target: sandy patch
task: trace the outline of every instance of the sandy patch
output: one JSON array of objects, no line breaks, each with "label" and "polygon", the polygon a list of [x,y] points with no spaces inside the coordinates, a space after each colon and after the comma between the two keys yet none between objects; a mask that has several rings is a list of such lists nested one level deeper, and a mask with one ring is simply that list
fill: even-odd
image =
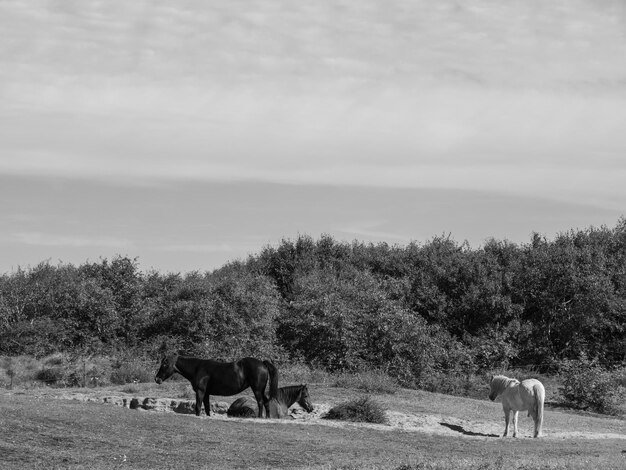
[{"label": "sandy patch", "polygon": [[[238,420],[254,423],[300,425],[320,425],[339,428],[356,427],[373,429],[392,432],[419,432],[434,435],[454,436],[472,439],[490,439],[499,438],[503,430],[504,423],[500,416],[484,421],[472,421],[444,415],[420,413],[416,414],[393,411],[387,411],[389,424],[356,423],[323,419],[324,415],[330,410],[331,404],[315,403],[313,412],[307,413],[297,405],[290,409],[290,419],[282,420],[261,420],[246,418],[228,418],[225,413],[229,403],[218,401],[212,402],[212,414],[210,418],[203,414],[199,419],[193,412],[194,401],[168,398],[159,398],[124,396],[95,396],[91,394],[73,392],[54,395],[53,398],[110,404],[136,410],[183,413],[195,419]],[[626,434],[552,430],[544,423],[544,439],[626,439]],[[532,434],[532,421],[526,422],[520,414],[520,420],[518,425],[520,438],[530,438]]]}]

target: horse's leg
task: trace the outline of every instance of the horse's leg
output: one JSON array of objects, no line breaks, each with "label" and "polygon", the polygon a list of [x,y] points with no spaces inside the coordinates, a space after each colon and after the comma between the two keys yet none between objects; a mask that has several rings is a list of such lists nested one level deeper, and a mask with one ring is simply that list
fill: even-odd
[{"label": "horse's leg", "polygon": [[517,410],[513,410],[513,437],[515,438],[517,437],[518,429],[518,416],[519,412]]},{"label": "horse's leg", "polygon": [[534,436],[535,438],[539,438],[542,437],[542,424],[538,417],[535,423],[535,431]]},{"label": "horse's leg", "polygon": [[505,427],[504,432],[502,437],[507,437],[509,429],[510,413],[510,409],[503,407],[504,413],[505,423]]},{"label": "horse's leg", "polygon": [[534,424],[534,429],[533,438],[536,438],[537,436],[537,426],[538,424],[537,419],[537,415],[536,411],[533,411],[532,414],[529,411],[529,416],[531,416],[533,420]]},{"label": "horse's leg", "polygon": [[206,414],[209,416],[211,415],[210,398],[210,394],[208,393],[206,393],[204,397],[204,405]]},{"label": "horse's leg", "polygon": [[[205,395],[205,389],[199,386],[196,390],[196,399],[195,412],[196,416],[200,416],[202,407],[203,400]],[[208,415],[210,412],[208,408],[207,411],[206,409]]]},{"label": "horse's leg", "polygon": [[258,418],[263,418],[263,411],[265,408],[266,416],[264,417],[268,418],[270,417],[269,408],[269,401],[266,402],[263,390],[257,390],[253,390],[253,391],[258,407]]}]

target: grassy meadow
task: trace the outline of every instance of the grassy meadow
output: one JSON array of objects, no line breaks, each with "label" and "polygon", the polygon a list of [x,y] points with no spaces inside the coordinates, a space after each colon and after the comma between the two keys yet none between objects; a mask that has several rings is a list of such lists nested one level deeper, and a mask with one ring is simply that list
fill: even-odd
[{"label": "grassy meadow", "polygon": [[[169,381],[160,386],[148,383],[91,388],[20,388],[0,391],[0,467],[4,469],[58,468],[77,469],[147,468],[184,469],[384,469],[397,470],[466,468],[475,469],[623,469],[626,465],[626,423],[625,419],[550,407],[545,408],[545,439],[530,439],[532,420],[520,413],[520,439],[499,438],[504,425],[500,403],[405,389],[372,395],[391,417],[409,416],[423,424],[417,428],[310,420],[305,422],[296,420],[277,421],[234,419],[219,415],[198,417],[167,412],[131,410],[113,405],[69,399],[73,393],[98,397],[114,395],[191,398],[189,383],[182,381]],[[315,407],[335,405],[365,394],[362,390],[320,383],[308,384]],[[236,397],[212,397],[231,403]]]}]

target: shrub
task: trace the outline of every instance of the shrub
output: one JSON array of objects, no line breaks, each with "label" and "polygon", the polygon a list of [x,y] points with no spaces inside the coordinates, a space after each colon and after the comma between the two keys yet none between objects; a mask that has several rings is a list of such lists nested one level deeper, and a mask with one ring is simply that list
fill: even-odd
[{"label": "shrub", "polygon": [[39,381],[43,382],[49,385],[55,385],[63,381],[64,375],[63,370],[59,367],[47,367],[45,366],[39,369],[35,375],[35,379]]},{"label": "shrub", "polygon": [[[6,382],[5,386],[22,386],[27,383],[36,381],[35,377],[42,367],[41,362],[30,356],[15,356],[11,357],[5,356],[0,356],[0,380]],[[4,374],[7,379],[1,379]]]},{"label": "shrub", "polygon": [[342,403],[330,409],[328,413],[322,419],[329,419],[380,424],[389,424],[386,416],[384,407],[379,403],[368,396]]},{"label": "shrub", "polygon": [[121,390],[123,393],[134,394],[138,393],[140,390],[136,386],[132,385],[128,385],[128,386],[122,388]]},{"label": "shrub", "polygon": [[574,361],[567,361],[562,368],[563,385],[561,391],[567,405],[580,409],[615,415],[623,413],[622,407],[626,394],[626,388],[621,384],[626,374],[626,370],[609,371],[603,368],[595,362],[584,358]]},{"label": "shrub", "polygon": [[369,370],[356,373],[342,373],[337,375],[335,382],[335,387],[351,388],[363,391],[369,393],[384,393],[393,394],[397,392],[399,388],[397,380],[391,377],[384,372],[379,370]]},{"label": "shrub", "polygon": [[484,383],[477,384],[475,376],[469,374],[465,374],[460,371],[441,371],[433,370],[429,375],[423,377],[419,388],[430,392],[437,393],[460,396],[471,396],[484,397]]},{"label": "shrub", "polygon": [[279,379],[281,383],[328,383],[331,379],[331,375],[326,371],[320,368],[311,367],[300,362],[275,363],[279,371]]},{"label": "shrub", "polygon": [[109,385],[106,371],[109,369],[101,365],[95,365],[91,363],[82,364],[82,363],[75,364],[73,369],[68,372],[65,378],[66,385],[70,387],[96,387]]},{"label": "shrub", "polygon": [[110,380],[113,384],[122,385],[133,383],[150,382],[154,379],[153,370],[148,370],[144,365],[137,362],[130,362],[126,363],[119,363],[115,369],[110,373]]},{"label": "shrub", "polygon": [[70,387],[80,387],[83,385],[84,379],[83,375],[79,372],[77,371],[73,371],[68,374],[67,373],[66,381],[66,385]]},{"label": "shrub", "polygon": [[52,367],[57,366],[59,367],[63,365],[65,361],[64,356],[61,354],[57,353],[46,357],[42,359],[42,361],[45,366],[49,366]]}]

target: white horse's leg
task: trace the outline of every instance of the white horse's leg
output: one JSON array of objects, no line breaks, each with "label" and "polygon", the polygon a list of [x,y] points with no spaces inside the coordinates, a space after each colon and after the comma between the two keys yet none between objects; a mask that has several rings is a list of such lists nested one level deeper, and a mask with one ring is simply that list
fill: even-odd
[{"label": "white horse's leg", "polygon": [[504,432],[502,437],[507,437],[509,429],[510,416],[510,412],[511,410],[505,407],[503,407],[504,413],[505,423],[505,427]]},{"label": "white horse's leg", "polygon": [[513,413],[513,436],[514,438],[517,437],[518,429],[518,416],[519,412],[516,410],[514,410]]},{"label": "white horse's leg", "polygon": [[543,423],[542,423],[540,418],[538,419],[537,420],[537,426],[535,426],[535,437],[539,437],[543,436],[543,431],[542,427]]}]

